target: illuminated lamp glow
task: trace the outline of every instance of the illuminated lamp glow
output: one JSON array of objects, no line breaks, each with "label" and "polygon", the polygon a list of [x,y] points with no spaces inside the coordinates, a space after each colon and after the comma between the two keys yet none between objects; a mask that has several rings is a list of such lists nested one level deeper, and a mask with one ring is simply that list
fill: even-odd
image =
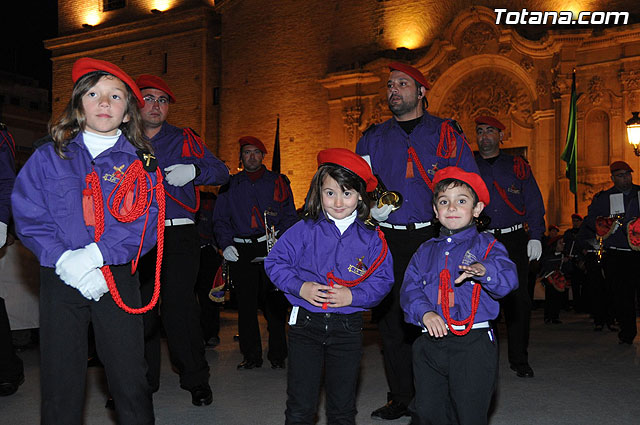
[{"label": "illuminated lamp glow", "polygon": [[152,9],[156,9],[162,12],[163,12],[167,10],[171,7],[173,1],[169,0],[155,0],[153,1],[152,2]]},{"label": "illuminated lamp glow", "polygon": [[100,21],[100,15],[99,11],[95,10],[91,10],[93,11],[90,11],[86,14],[84,19],[85,23],[91,26],[99,25]]},{"label": "illuminated lamp glow", "polygon": [[400,48],[403,47],[409,49],[414,49],[420,47],[423,41],[423,33],[415,27],[411,26],[407,28],[405,28],[401,31],[396,38],[396,48]]}]

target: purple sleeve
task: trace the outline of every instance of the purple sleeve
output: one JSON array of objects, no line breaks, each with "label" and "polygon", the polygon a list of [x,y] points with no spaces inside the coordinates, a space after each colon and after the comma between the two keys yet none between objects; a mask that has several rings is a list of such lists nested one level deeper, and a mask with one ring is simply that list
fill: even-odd
[{"label": "purple sleeve", "polygon": [[526,210],[525,213],[525,219],[529,226],[530,239],[534,239],[541,240],[545,232],[545,222],[544,218],[545,210],[542,194],[532,173],[523,183],[524,201]]},{"label": "purple sleeve", "polygon": [[219,159],[212,154],[203,143],[204,151],[204,156],[201,158],[197,158],[193,163],[200,169],[200,174],[195,178],[194,183],[196,185],[221,185],[226,184],[229,180],[229,171],[226,165]]},{"label": "purple sleeve", "polygon": [[228,246],[233,245],[233,231],[232,217],[231,215],[233,206],[230,203],[230,194],[228,190],[224,190],[219,193],[214,209],[213,218],[213,229],[215,236],[215,238],[219,244],[219,248],[224,250]]},{"label": "purple sleeve", "polygon": [[[463,133],[459,133],[454,130],[456,141],[456,156],[449,159],[449,166],[456,166],[468,172],[472,172],[478,174],[480,174],[478,166],[475,160],[474,154],[466,137]],[[451,120],[447,120],[450,127],[451,125]]]},{"label": "purple sleeve", "polygon": [[284,292],[300,298],[300,289],[305,280],[300,278],[296,267],[299,262],[299,256],[303,254],[304,237],[306,232],[311,231],[305,227],[305,221],[300,221],[286,231],[278,240],[264,261],[265,270],[269,278],[274,284],[277,287]]},{"label": "purple sleeve", "polygon": [[14,219],[16,226],[16,230],[21,241],[38,258],[41,265],[50,267],[54,265],[63,252],[68,249],[60,238],[57,226],[53,220],[47,206],[46,193],[41,184],[47,181],[42,172],[41,164],[49,162],[40,154],[41,150],[36,150],[31,157],[22,168],[16,179],[11,198]]},{"label": "purple sleeve", "polygon": [[[503,244],[496,241],[485,259],[479,261],[485,267],[486,271],[484,276],[474,279],[481,283],[483,290],[490,294],[494,299],[501,298],[505,296],[518,287],[518,276],[515,264],[511,261]],[[484,244],[488,245],[493,237],[486,236],[481,238]]]},{"label": "purple sleeve", "polygon": [[[422,245],[413,256],[405,272],[403,283],[400,290],[400,303],[401,307],[404,312],[405,322],[424,327],[422,320],[423,315],[430,311],[437,312],[437,307],[426,295],[423,288],[426,285],[423,282],[424,271],[419,264],[429,264],[425,259],[428,255],[430,247],[428,243]],[[437,284],[430,281],[430,284]]]}]

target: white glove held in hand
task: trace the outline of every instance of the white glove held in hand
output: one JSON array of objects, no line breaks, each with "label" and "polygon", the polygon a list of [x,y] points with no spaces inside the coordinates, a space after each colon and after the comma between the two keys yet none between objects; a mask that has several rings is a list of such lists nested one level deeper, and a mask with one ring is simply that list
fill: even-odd
[{"label": "white glove held in hand", "polygon": [[5,245],[7,237],[7,224],[0,222],[0,248],[1,248]]},{"label": "white glove held in hand", "polygon": [[234,262],[238,261],[239,257],[239,254],[235,246],[231,245],[230,245],[223,250],[223,257],[228,261]]},{"label": "white glove held in hand", "polygon": [[96,268],[88,273],[81,279],[76,287],[84,297],[90,300],[98,301],[101,297],[103,295],[109,291],[106,281],[100,269]]},{"label": "white glove held in hand", "polygon": [[183,186],[193,180],[196,176],[196,167],[192,164],[174,164],[164,169],[165,173],[165,179],[168,184],[179,187]]},{"label": "white glove held in hand", "polygon": [[65,283],[76,288],[82,277],[93,269],[103,266],[103,257],[96,243],[92,243],[82,248],[74,250],[68,250],[63,253],[56,263],[56,272]]},{"label": "white glove held in hand", "polygon": [[372,207],[370,211],[370,214],[373,219],[379,222],[383,222],[386,221],[392,210],[393,206],[391,205],[385,205],[379,209],[376,204],[376,206]]},{"label": "white glove held in hand", "polygon": [[538,240],[532,239],[528,241],[527,250],[527,254],[529,258],[529,261],[538,260],[540,257],[542,253],[542,246],[540,241]]}]

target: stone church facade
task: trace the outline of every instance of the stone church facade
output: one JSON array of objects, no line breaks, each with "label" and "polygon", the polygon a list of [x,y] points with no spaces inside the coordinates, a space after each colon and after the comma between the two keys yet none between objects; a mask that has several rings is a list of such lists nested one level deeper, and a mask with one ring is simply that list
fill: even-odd
[{"label": "stone church facade", "polygon": [[[429,111],[435,115],[459,120],[472,147],[476,148],[473,119],[478,115],[493,114],[507,125],[503,148],[522,154],[529,160],[539,183],[547,210],[547,223],[568,225],[574,202],[559,158],[565,144],[572,72],[576,72],[578,100],[578,210],[583,215],[595,192],[610,186],[608,163],[623,159],[640,173],[640,161],[627,142],[624,122],[640,109],[640,23],[597,29],[551,29],[533,40],[508,25],[496,25],[495,6],[515,10],[542,2],[486,2],[493,7],[472,6],[470,1],[447,2],[457,7],[441,8],[426,0],[376,0],[357,2],[322,0],[265,2],[260,0],[170,1],[168,10],[151,12],[156,0],[127,0],[124,9],[108,12],[102,22],[86,29],[80,0],[59,1],[61,36],[45,42],[53,57],[53,114],[61,113],[71,89],[70,67],[77,58],[87,56],[110,60],[131,74],[152,73],[167,79],[179,100],[172,108],[169,122],[192,127],[202,135],[211,149],[235,172],[238,162],[237,138],[250,134],[261,138],[271,151],[279,115],[282,171],[290,177],[297,205],[301,205],[315,167],[315,154],[327,146],[352,148],[367,127],[390,118],[385,96],[388,62],[399,59],[419,68],[433,85],[428,93]],[[266,156],[265,165],[270,166],[271,155]]]}]

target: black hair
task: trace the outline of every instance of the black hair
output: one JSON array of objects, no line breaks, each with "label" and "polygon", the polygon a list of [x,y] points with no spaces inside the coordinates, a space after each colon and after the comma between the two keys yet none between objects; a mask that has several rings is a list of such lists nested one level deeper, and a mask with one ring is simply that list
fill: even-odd
[{"label": "black hair", "polygon": [[440,194],[446,190],[451,187],[460,187],[460,186],[468,188],[471,192],[473,196],[473,207],[475,207],[479,200],[478,196],[474,189],[467,183],[461,180],[453,178],[448,178],[442,180],[436,184],[433,190],[433,205],[437,205],[437,199]]},{"label": "black hair", "polygon": [[366,185],[363,179],[349,170],[336,164],[326,163],[319,167],[312,180],[305,200],[304,213],[305,218],[317,219],[324,216],[322,205],[322,184],[326,176],[332,177],[338,184],[342,190],[354,190],[359,193],[361,198],[358,202],[356,209],[359,217],[362,221],[369,217],[370,199],[366,191]]}]

